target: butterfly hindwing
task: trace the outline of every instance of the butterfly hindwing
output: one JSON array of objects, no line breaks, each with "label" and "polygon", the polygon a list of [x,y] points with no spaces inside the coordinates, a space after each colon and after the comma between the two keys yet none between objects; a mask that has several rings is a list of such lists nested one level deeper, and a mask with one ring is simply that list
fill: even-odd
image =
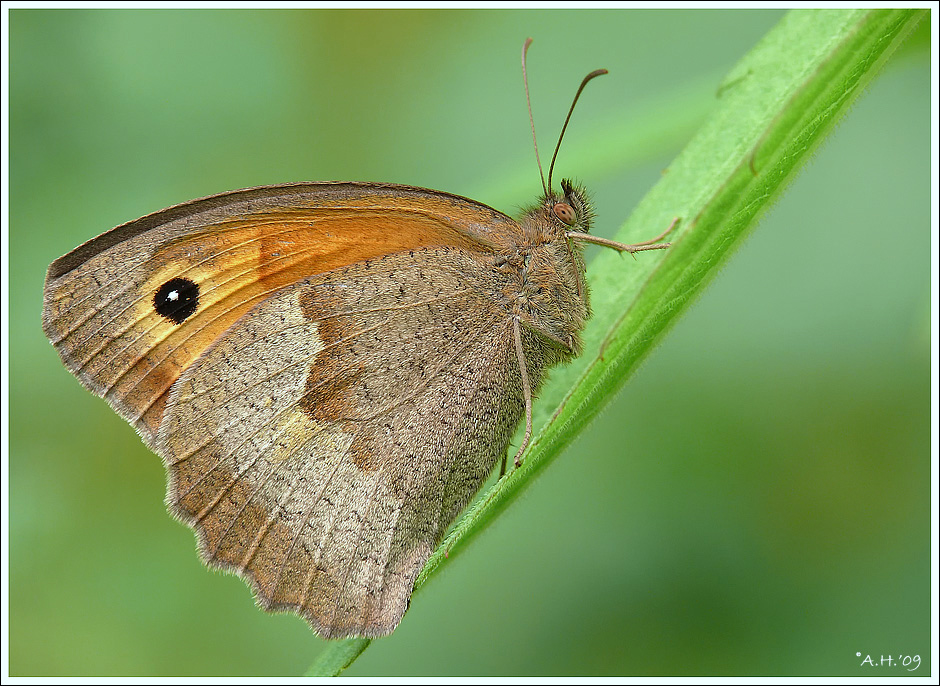
[{"label": "butterfly hindwing", "polygon": [[170,477],[168,500],[171,510],[198,530],[202,555],[211,563],[243,573],[266,608],[299,610],[322,636],[383,635],[395,628],[405,610],[416,576],[447,527],[479,487],[503,452],[523,409],[508,320],[487,297],[486,283],[474,277],[482,266],[463,251],[431,247],[418,252],[384,256],[288,287],[252,310],[187,369],[172,390],[155,448],[166,459]]}]

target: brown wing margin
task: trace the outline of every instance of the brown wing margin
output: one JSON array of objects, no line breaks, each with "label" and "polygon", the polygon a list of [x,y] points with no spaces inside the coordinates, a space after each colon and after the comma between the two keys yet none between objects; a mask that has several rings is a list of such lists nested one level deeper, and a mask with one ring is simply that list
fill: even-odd
[{"label": "brown wing margin", "polygon": [[485,245],[493,246],[492,236],[517,225],[514,220],[499,211],[462,196],[407,185],[355,182],[302,182],[289,184],[256,187],[226,192],[197,199],[173,206],[121,225],[81,245],[52,263],[47,271],[47,281],[58,278],[112,247],[150,230],[181,219],[192,218],[194,224],[208,224],[236,215],[288,208],[325,207],[350,203],[362,209],[397,209],[422,212],[445,220],[457,230]]}]

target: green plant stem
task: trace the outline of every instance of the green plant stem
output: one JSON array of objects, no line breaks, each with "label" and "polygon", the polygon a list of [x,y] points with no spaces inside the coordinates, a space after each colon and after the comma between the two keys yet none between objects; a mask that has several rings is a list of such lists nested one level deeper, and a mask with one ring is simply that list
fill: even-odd
[{"label": "green plant stem", "polygon": [[369,645],[372,639],[364,638],[355,638],[333,642],[317,657],[305,674],[305,676],[336,676],[352,664]]},{"label": "green plant stem", "polygon": [[[638,207],[616,237],[627,243],[650,238],[677,216],[681,221],[668,252],[642,255],[636,260],[608,251],[600,255],[589,271],[595,315],[585,332],[585,354],[569,367],[554,371],[538,402],[534,425],[543,427],[527,450],[524,463],[498,481],[466,512],[428,562],[414,586],[417,592],[443,563],[451,561],[541,472],[602,408],[753,227],[762,212],[769,207],[888,58],[927,11],[896,9],[888,10],[804,10],[791,12],[736,66],[717,90],[718,108]],[[311,668],[309,675],[337,675],[369,645],[367,639],[331,642]],[[550,419],[545,408],[555,408]]]}]

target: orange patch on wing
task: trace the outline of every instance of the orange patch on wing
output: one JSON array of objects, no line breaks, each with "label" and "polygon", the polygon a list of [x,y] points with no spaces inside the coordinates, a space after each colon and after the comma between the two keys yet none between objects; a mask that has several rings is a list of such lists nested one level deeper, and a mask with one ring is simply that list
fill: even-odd
[{"label": "orange patch on wing", "polygon": [[380,209],[328,208],[270,213],[250,219],[251,223],[262,221],[265,228],[260,234],[262,244],[259,266],[265,279],[282,271],[280,260],[285,251],[303,250],[303,254],[289,269],[304,276],[322,273],[381,256],[420,248],[438,246],[455,246],[475,251],[488,250],[487,246],[467,236],[448,223],[419,211],[387,208]]}]

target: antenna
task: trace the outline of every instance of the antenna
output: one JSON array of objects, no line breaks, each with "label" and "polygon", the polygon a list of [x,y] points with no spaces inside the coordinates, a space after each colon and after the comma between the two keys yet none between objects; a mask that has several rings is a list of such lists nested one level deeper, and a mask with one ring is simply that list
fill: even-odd
[{"label": "antenna", "polygon": [[536,158],[544,194],[548,197],[548,190],[546,186],[545,180],[539,155],[535,129],[527,80],[526,65],[526,57],[527,51],[533,40],[530,36],[525,40],[522,52],[522,72],[527,105],[532,132]]},{"label": "antenna", "polygon": [[588,82],[597,77],[608,73],[607,69],[598,69],[588,74],[583,80],[576,93],[563,126],[552,158],[548,179],[548,187],[551,188],[552,175],[555,162],[561,143],[575,106],[583,90]]},{"label": "antenna", "polygon": [[544,195],[548,197],[551,190],[552,175],[554,166],[561,143],[575,106],[581,94],[588,82],[597,77],[608,73],[607,69],[599,69],[591,72],[582,81],[571,104],[552,157],[547,184],[545,178],[539,155],[535,128],[527,79],[526,60],[527,52],[534,39],[530,37],[525,40],[522,52],[522,72],[527,106],[533,138],[533,142]]}]

